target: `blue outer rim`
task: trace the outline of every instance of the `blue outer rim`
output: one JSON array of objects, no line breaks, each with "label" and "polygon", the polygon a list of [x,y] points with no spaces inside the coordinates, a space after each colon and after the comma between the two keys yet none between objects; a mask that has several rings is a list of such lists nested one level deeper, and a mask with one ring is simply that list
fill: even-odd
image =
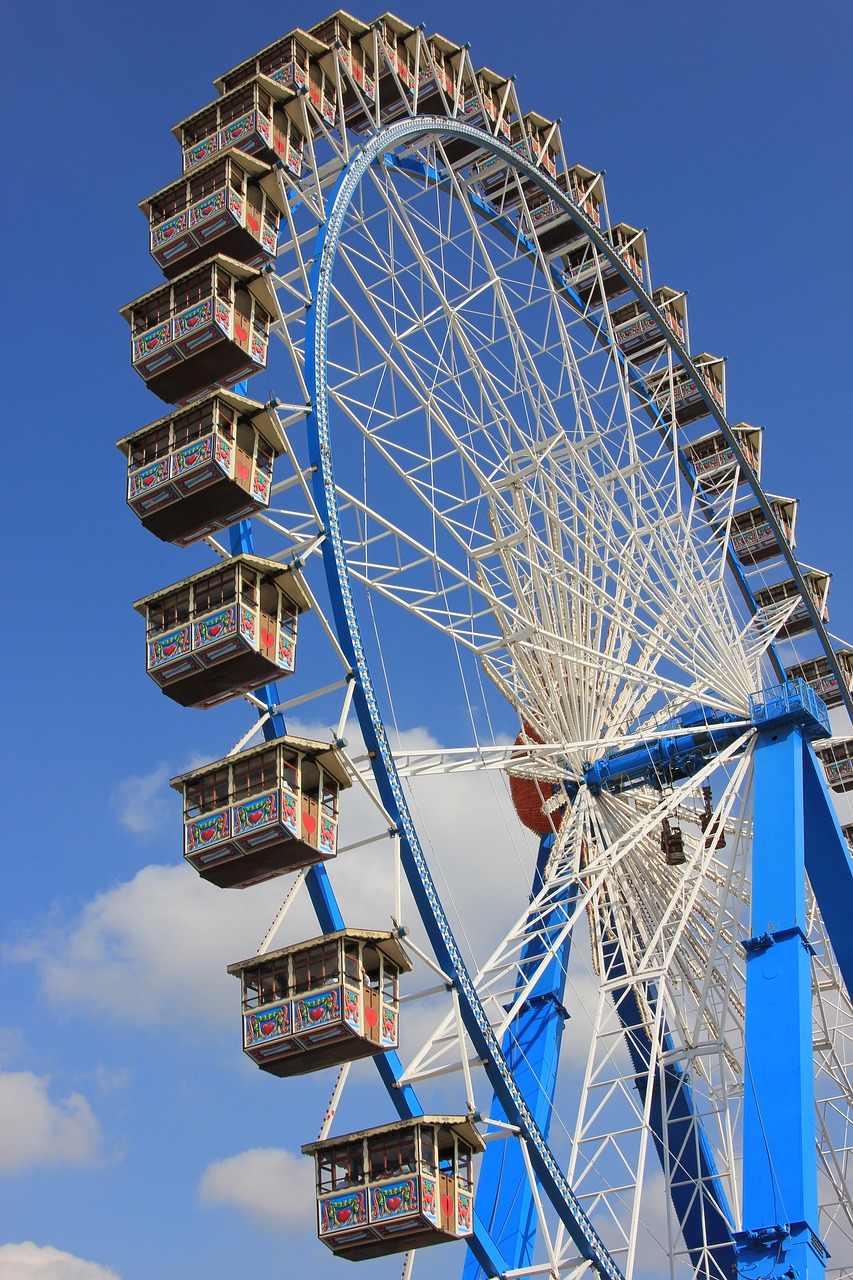
[{"label": "blue outer rim", "polygon": [[[396,826],[400,839],[402,865],[438,961],[455,982],[463,1021],[494,1090],[528,1142],[531,1159],[541,1185],[582,1255],[592,1260],[604,1277],[623,1280],[622,1273],[590,1222],[564,1176],[517,1085],[489,1023],[442,906],[411,817],[387,738],[372,682],[356,610],[337,505],[330,436],[327,367],[327,327],[333,268],[340,236],[350,204],[363,177],[389,147],[433,132],[463,136],[504,158],[531,177],[540,180],[541,171],[495,137],[462,122],[444,117],[420,117],[389,126],[367,141],[350,157],[333,190],[326,221],[318,232],[310,281],[312,302],[306,317],[306,384],[312,408],[307,421],[310,461],[316,468],[311,486],[324,526],[323,559],[339,641],[354,674],[356,685],[353,700],[368,751],[374,752],[373,769],[381,800]],[[586,227],[586,219],[567,206],[568,210]]]}]

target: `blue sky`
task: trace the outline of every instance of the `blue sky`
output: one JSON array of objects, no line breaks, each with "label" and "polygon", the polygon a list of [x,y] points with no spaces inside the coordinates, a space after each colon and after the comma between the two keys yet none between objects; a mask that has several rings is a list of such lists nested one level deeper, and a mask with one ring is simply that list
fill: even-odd
[{"label": "blue sky", "polygon": [[[311,0],[277,9],[210,3],[70,6],[17,7],[4,27],[6,309],[3,316],[8,453],[3,475],[9,594],[20,622],[3,630],[7,736],[0,1110],[15,1137],[0,1165],[0,1280],[27,1264],[9,1248],[24,1240],[94,1264],[85,1274],[60,1256],[50,1277],[135,1280],[197,1275],[221,1280],[251,1266],[309,1265],[318,1277],[340,1271],[294,1215],[251,1198],[258,1177],[276,1189],[302,1177],[285,1153],[316,1136],[322,1090],[297,1084],[288,1099],[241,1056],[235,995],[222,967],[253,951],[277,905],[276,894],[206,896],[180,862],[178,815],[167,777],[231,748],[246,720],[236,707],[201,717],[159,698],[143,672],[143,633],[130,601],[179,577],[191,558],[146,536],[124,506],[122,463],[113,440],[161,415],[159,404],[129,367],[128,330],[117,309],[158,282],[137,202],[178,175],[180,156],[170,126],[213,98],[212,79],[294,25],[309,27],[329,11]],[[400,15],[472,46],[476,62],[516,76],[524,105],[561,120],[569,158],[606,171],[611,216],[648,228],[653,278],[689,291],[693,349],[728,356],[729,417],[765,426],[764,488],[800,499],[799,550],[802,561],[833,572],[830,630],[853,637],[849,359],[851,274],[845,227],[851,200],[849,51],[853,34],[849,5],[774,3],[541,4],[535,10],[499,3],[424,3]],[[462,824],[472,804],[461,791],[452,798]],[[442,723],[411,726],[441,742]],[[376,1266],[375,1275],[398,1275],[397,1261]]]}]

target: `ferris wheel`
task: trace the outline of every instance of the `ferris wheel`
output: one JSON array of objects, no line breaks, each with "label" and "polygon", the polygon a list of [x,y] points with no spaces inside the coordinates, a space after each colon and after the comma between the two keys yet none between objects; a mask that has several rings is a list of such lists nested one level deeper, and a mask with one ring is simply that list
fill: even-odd
[{"label": "ferris wheel", "polygon": [[[795,560],[796,503],[761,488],[762,431],[726,418],[725,361],[691,349],[684,292],[651,283],[644,232],[610,218],[602,175],[565,159],[559,125],[521,107],[513,81],[474,64],[469,49],[385,15],[370,26],[340,12],[307,32],[295,31],[216,81],[220,99],[177,126],[185,176],[147,201],[154,255],[169,281],[127,307],[136,368],[178,410],[127,439],[131,504],[155,534],[182,545],[204,538],[220,558],[211,570],[137,603],[149,622],[149,673],[178,702],[206,706],[242,694],[259,714],[229,757],[182,779],[191,863],[226,888],[292,869],[296,877],[260,953],[297,972],[280,930],[303,885],[327,940],[348,936],[340,957],[369,955],[425,999],[417,1044],[365,1033],[355,1056],[373,1056],[404,1129],[424,1116],[455,1152],[484,1150],[473,1189],[469,1173],[440,1232],[429,1216],[424,1135],[413,1148],[419,1229],[389,1175],[350,1169],[324,1122],[316,1154],[321,1239],[354,1259],[407,1251],[404,1274],[418,1273],[423,1245],[466,1237],[465,1276],[826,1276],[853,1266],[851,1118],[850,816],[836,816],[827,785],[846,803],[852,777],[853,656],[827,634],[829,575]],[[347,856],[345,786],[368,795],[374,820],[359,846],[392,838],[383,921],[349,920],[335,881]],[[268,859],[250,873],[249,798],[287,793],[315,795],[310,827],[292,835],[287,866]],[[288,700],[271,681],[293,671],[297,620],[306,615],[329,651],[330,679]],[[462,786],[482,810],[489,845],[450,846],[448,818]],[[334,724],[325,745],[289,736],[286,717],[314,699]],[[269,366],[288,385],[287,403],[253,401],[240,380]],[[274,1008],[256,962],[238,964],[250,1010]],[[282,1042],[282,1021],[248,1013],[254,1036]],[[333,1088],[330,1117],[346,1084],[346,1065]],[[326,1046],[314,1065],[343,1062]]]}]

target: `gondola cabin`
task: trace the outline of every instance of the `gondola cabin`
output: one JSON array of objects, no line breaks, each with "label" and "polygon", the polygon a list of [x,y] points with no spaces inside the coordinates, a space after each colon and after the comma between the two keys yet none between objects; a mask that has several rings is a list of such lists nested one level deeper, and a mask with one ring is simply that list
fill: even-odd
[{"label": "gondola cabin", "polygon": [[[516,121],[511,130],[511,139],[515,149],[526,159],[532,162],[552,178],[556,178],[558,162],[562,156],[561,136],[558,122],[551,121],[537,113],[532,111],[525,114],[521,121]],[[531,183],[531,190],[536,188]]]},{"label": "gondola cabin", "polygon": [[469,1237],[473,1230],[473,1157],[484,1150],[484,1141],[466,1116],[422,1116],[303,1146],[302,1151],[315,1159],[319,1239],[337,1255],[354,1260],[363,1260]]},{"label": "gondola cabin", "polygon": [[271,166],[234,149],[199,166],[183,178],[142,201],[139,206],[150,222],[150,253],[169,279],[197,265],[214,252],[224,254],[249,266],[260,267],[276,256],[283,201]]},{"label": "gondola cabin", "polygon": [[412,968],[396,933],[346,929],[230,965],[227,972],[241,978],[244,1052],[263,1070],[280,1077],[299,1075],[385,1052],[398,1046],[399,976]]},{"label": "gondola cabin", "polygon": [[295,670],[297,618],[310,604],[300,571],[245,553],[234,557],[136,602],[134,606],[147,620],[147,673],[171,699],[183,706],[209,707],[291,674]]},{"label": "gondola cabin", "polygon": [[309,34],[326,46],[328,51],[317,58],[330,86],[336,86],[340,75],[344,115],[350,128],[362,129],[370,122],[364,104],[370,105],[375,99],[375,82],[372,55],[372,33],[370,27],[342,10],[338,11],[309,29]]},{"label": "gondola cabin", "polygon": [[602,228],[602,212],[605,196],[603,174],[589,169],[579,164],[566,168],[569,196],[577,204],[596,227]]},{"label": "gondola cabin", "polygon": [[628,291],[632,275],[638,283],[644,283],[646,255],[645,233],[620,222],[607,233],[607,237],[616,250],[623,266],[628,269],[629,275],[623,274],[607,256],[601,253],[586,239],[579,240],[563,257],[563,274],[567,286],[577,293],[584,305],[600,305],[604,299],[610,300]]},{"label": "gondola cabin", "polygon": [[153,392],[169,404],[184,404],[217,387],[228,387],[266,367],[270,323],[276,311],[275,297],[267,276],[219,254],[201,265],[133,301],[120,310],[131,327],[131,355],[133,366]]},{"label": "gondola cabin", "polygon": [[127,501],[146,529],[165,541],[184,546],[219,531],[269,505],[273,461],[285,448],[283,432],[273,404],[264,405],[229,391],[217,391],[189,407],[175,412],[118,441],[118,447],[127,458]]},{"label": "gondola cabin", "polygon": [[473,79],[467,77],[463,80],[461,107],[463,118],[468,122],[508,141],[511,133],[509,101],[510,80],[483,66],[474,73]]},{"label": "gondola cabin", "polygon": [[373,43],[374,62],[383,121],[390,121],[407,113],[415,81],[414,56],[411,45],[415,29],[389,13],[384,13],[373,25],[374,36]]},{"label": "gondola cabin", "polygon": [[184,172],[192,170],[230,148],[237,148],[271,164],[279,161],[296,178],[301,177],[305,139],[300,125],[301,107],[290,89],[267,77],[258,75],[174,126],[172,131],[181,146]]},{"label": "gondola cabin", "polygon": [[328,52],[328,46],[309,33],[300,29],[294,29],[239,64],[215,80],[213,85],[221,95],[226,96],[258,76],[262,76],[285,88],[298,93],[309,85],[311,59]]},{"label": "gondola cabin", "polygon": [[[731,547],[740,562],[748,566],[765,561],[781,554],[783,550],[778,538],[761,506],[755,506],[734,515],[731,524]],[[768,501],[779,524],[788,549],[795,548],[795,528],[798,503],[795,499],[769,496]]]},{"label": "gondola cabin", "polygon": [[[843,694],[836,676],[832,670],[827,657],[823,655],[788,668],[786,674],[790,680],[802,679],[806,681],[828,707],[842,705]],[[848,691],[853,697],[853,651],[843,649],[835,651],[835,657],[840,667]]]},{"label": "gondola cabin", "polygon": [[816,746],[815,751],[822,764],[828,785],[835,791],[843,793],[853,790],[853,737],[834,739],[825,745]]},{"label": "gondola cabin", "polygon": [[[544,254],[548,256],[564,253],[572,246],[577,247],[587,234],[582,220],[573,218],[560,203],[543,190],[529,192],[528,202],[535,236]],[[600,175],[576,165],[557,174],[554,180],[562,195],[573,204],[577,205],[597,227],[601,227],[601,204],[603,200],[603,181]]]},{"label": "gondola cabin", "polygon": [[457,61],[462,51],[461,46],[434,32],[425,42],[421,39],[416,46],[415,55],[418,74],[417,97],[417,112],[424,114],[453,115],[456,102]]},{"label": "gondola cabin", "polygon": [[222,888],[241,888],[332,859],[337,854],[338,797],[341,789],[352,785],[339,752],[329,744],[289,736],[256,746],[173,779],[170,785],[182,794],[184,807],[184,857],[204,879]]},{"label": "gondola cabin", "polygon": [[[812,629],[813,625],[810,613],[795,580],[790,579],[756,591],[755,600],[759,607],[775,613],[774,606],[783,606],[794,600],[798,602],[778,632],[779,638],[787,639]],[[827,604],[831,575],[820,571],[809,569],[803,575],[806,587],[816,613],[825,624],[830,617]]]},{"label": "gondola cabin", "polygon": [[656,358],[666,349],[668,337],[673,336],[685,344],[686,320],[686,295],[666,286],[660,286],[653,291],[652,299],[663,316],[666,328],[662,327],[649,313],[639,299],[635,299],[611,311],[610,315],[615,341],[622,353],[636,363],[642,363]]},{"label": "gondola cabin", "polygon": [[[685,457],[703,488],[711,492],[727,487],[734,482],[738,485],[746,483],[747,477],[740,468],[731,445],[722,431],[716,431],[683,446]],[[730,428],[752,472],[760,479],[763,433],[763,429],[739,422]]]},{"label": "gondola cabin", "polygon": [[666,865],[671,866],[680,866],[686,862],[686,855],[681,827],[664,818],[662,822],[660,834],[660,846]]},{"label": "gondola cabin", "polygon": [[725,360],[706,353],[701,353],[691,358],[699,376],[697,381],[684,365],[677,364],[673,367],[671,381],[669,369],[647,375],[646,385],[657,408],[669,418],[673,416],[678,426],[685,426],[708,414],[710,410],[706,397],[706,392],[725,414]]}]

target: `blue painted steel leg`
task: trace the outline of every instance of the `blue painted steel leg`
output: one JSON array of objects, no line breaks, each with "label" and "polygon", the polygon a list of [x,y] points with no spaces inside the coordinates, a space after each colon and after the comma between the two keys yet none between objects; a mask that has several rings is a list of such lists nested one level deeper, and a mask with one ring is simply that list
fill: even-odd
[{"label": "blue painted steel leg", "polygon": [[[548,1138],[562,1035],[567,1014],[562,1003],[572,934],[568,935],[555,953],[515,1023],[504,1038],[502,1049],[542,1133]],[[519,1144],[514,1138],[490,1142],[481,1164],[477,1190],[477,1211],[488,1225],[512,1269],[532,1263],[537,1227],[536,1208]],[[523,986],[543,954],[541,927],[532,925],[540,936],[532,937],[524,946],[517,986]],[[545,927],[556,934],[567,920],[575,893],[574,885],[549,915]],[[540,842],[532,895],[539,893],[555,837],[549,833]],[[467,1280],[481,1274],[477,1258],[469,1254],[463,1271]],[[494,1097],[490,1114],[501,1121],[507,1117],[499,1101]]]},{"label": "blue painted steel leg", "polygon": [[799,1280],[823,1280],[826,1253],[818,1237],[817,1177],[815,1135],[810,949],[808,945],[805,894],[806,764],[810,752],[798,725],[773,726],[759,734],[755,749],[752,875],[752,937],[746,944],[746,1016],[743,1193],[743,1231],[738,1234],[738,1275],[766,1280],[795,1277]]}]

